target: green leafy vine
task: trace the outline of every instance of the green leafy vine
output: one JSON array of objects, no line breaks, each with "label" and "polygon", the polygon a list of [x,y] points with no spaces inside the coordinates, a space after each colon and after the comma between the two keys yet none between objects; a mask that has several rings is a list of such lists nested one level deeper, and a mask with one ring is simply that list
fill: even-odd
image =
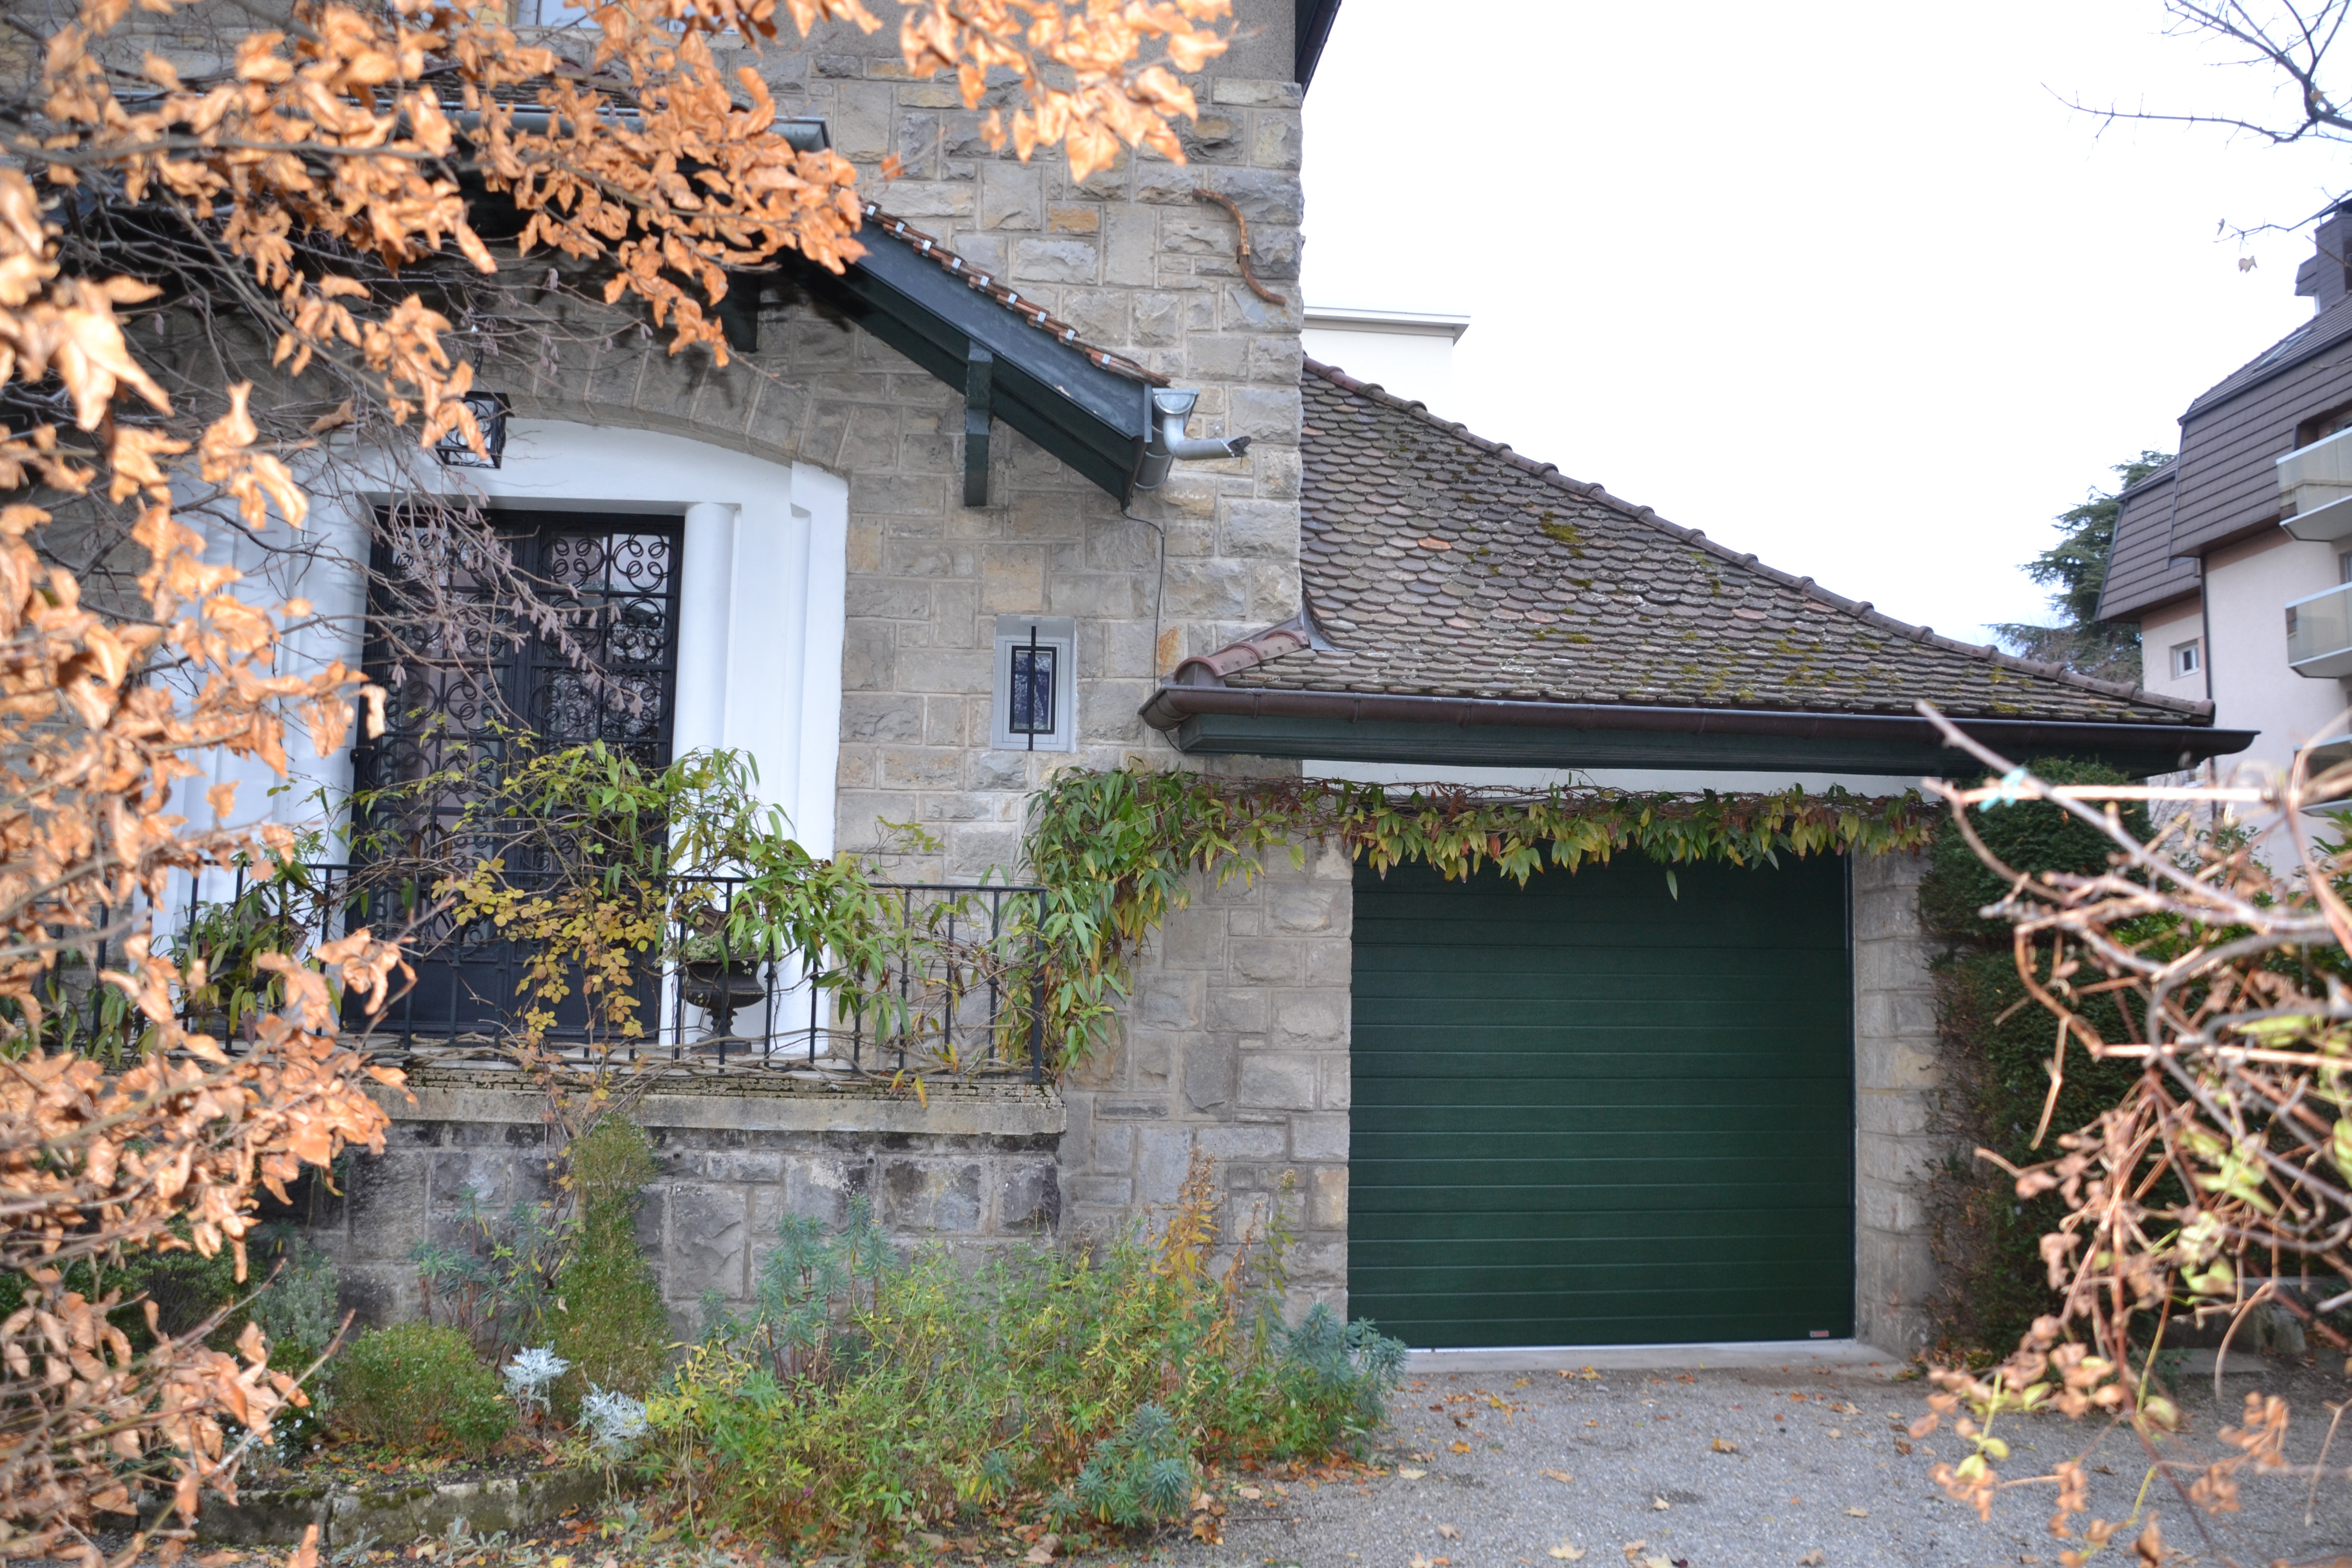
[{"label": "green leafy vine", "polygon": [[1817,795],[1797,788],[1775,794],[1681,794],[1554,788],[1538,794],[1451,785],[1386,785],[1334,780],[1236,778],[1129,765],[1110,770],[1066,770],[1031,798],[1024,849],[1031,878],[1045,890],[1021,938],[1034,936],[1042,950],[1039,973],[1053,1058],[1066,1068],[1105,1047],[1145,939],[1185,902],[1192,877],[1255,879],[1263,851],[1280,845],[1301,865],[1306,841],[1334,843],[1377,870],[1419,861],[1456,880],[1490,867],[1521,883],[1548,866],[1572,872],[1583,863],[1633,852],[1666,865],[1724,859],[1735,864],[1827,852],[1875,855],[1924,848],[1941,817],[1918,794],[1869,798],[1835,786]]}]

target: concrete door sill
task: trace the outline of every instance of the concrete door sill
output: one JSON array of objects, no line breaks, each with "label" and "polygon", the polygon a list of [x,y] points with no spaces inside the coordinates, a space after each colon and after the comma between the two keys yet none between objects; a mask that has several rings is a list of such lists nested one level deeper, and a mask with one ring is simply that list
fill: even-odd
[{"label": "concrete door sill", "polygon": [[1576,1371],[1589,1366],[1599,1371],[1756,1369],[1874,1371],[1889,1378],[1907,1368],[1906,1361],[1855,1340],[1535,1347],[1410,1351],[1406,1369],[1414,1373]]}]

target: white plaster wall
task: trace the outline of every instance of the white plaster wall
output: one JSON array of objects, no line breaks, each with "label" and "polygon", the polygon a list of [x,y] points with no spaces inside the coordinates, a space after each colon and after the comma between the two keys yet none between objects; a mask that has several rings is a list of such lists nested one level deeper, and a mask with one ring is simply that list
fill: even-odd
[{"label": "white plaster wall", "polygon": [[2329,587],[2341,579],[2336,544],[2294,541],[2282,531],[2208,556],[2205,571],[2210,673],[2219,727],[2260,730],[2258,741],[2244,752],[2218,760],[2221,774],[2257,767],[2284,771],[2298,746],[2344,731],[2345,683],[2299,677],[2287,666],[2284,608],[2291,601]]},{"label": "white plaster wall", "polygon": [[[2141,685],[2147,689],[2163,695],[2200,701],[2208,699],[2208,668],[2201,668],[2188,677],[2173,679],[2169,656],[2174,646],[2192,640],[2202,640],[2205,635],[2202,599],[2193,596],[2151,613],[2141,619],[2142,663]],[[2284,638],[2281,616],[2281,642]]]},{"label": "white plaster wall", "polygon": [[1301,332],[1301,346],[1307,356],[1336,367],[1357,379],[1376,384],[1400,397],[1422,402],[1436,412],[1444,413],[1451,395],[1454,337],[1442,333],[1338,328],[1318,322],[1310,307],[1308,323]]}]

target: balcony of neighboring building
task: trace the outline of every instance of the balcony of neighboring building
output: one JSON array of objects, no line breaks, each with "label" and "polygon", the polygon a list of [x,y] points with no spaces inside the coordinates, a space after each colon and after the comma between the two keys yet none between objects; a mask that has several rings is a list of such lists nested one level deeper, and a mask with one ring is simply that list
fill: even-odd
[{"label": "balcony of neighboring building", "polygon": [[2297,675],[2320,679],[2352,677],[2352,583],[2346,583],[2288,603],[2285,611],[2289,666]]},{"label": "balcony of neighboring building", "polygon": [[2330,433],[2276,459],[2283,526],[2294,539],[2315,542],[2332,542],[2352,538],[2352,426]]}]

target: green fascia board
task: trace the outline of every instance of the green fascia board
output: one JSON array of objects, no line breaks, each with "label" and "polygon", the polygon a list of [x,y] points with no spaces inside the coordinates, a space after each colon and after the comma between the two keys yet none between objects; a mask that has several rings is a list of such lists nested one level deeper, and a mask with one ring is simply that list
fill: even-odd
[{"label": "green fascia board", "polygon": [[858,235],[866,254],[837,276],[794,257],[800,278],[812,295],[962,395],[973,347],[993,354],[990,412],[1122,503],[1127,503],[1150,425],[1150,386],[1097,365],[1085,353],[1036,328],[877,223],[868,222]]},{"label": "green fascia board", "polygon": [[[1424,723],[1312,717],[1192,714],[1167,733],[1178,751],[1189,755],[1242,755],[1321,761],[1553,768],[1642,768],[1691,770],[1765,770],[1940,776],[1973,770],[1973,760],[1929,736],[1840,737]],[[2018,755],[2062,754],[2105,763],[2135,777],[2176,771],[2214,752],[2212,742],[2232,733],[2181,727],[2177,738],[2147,734],[2158,726],[2116,726],[2135,733],[2102,739],[2093,725],[2081,725],[2062,744],[2051,743]],[[1978,737],[1999,751],[2000,736],[1984,732]]]}]

